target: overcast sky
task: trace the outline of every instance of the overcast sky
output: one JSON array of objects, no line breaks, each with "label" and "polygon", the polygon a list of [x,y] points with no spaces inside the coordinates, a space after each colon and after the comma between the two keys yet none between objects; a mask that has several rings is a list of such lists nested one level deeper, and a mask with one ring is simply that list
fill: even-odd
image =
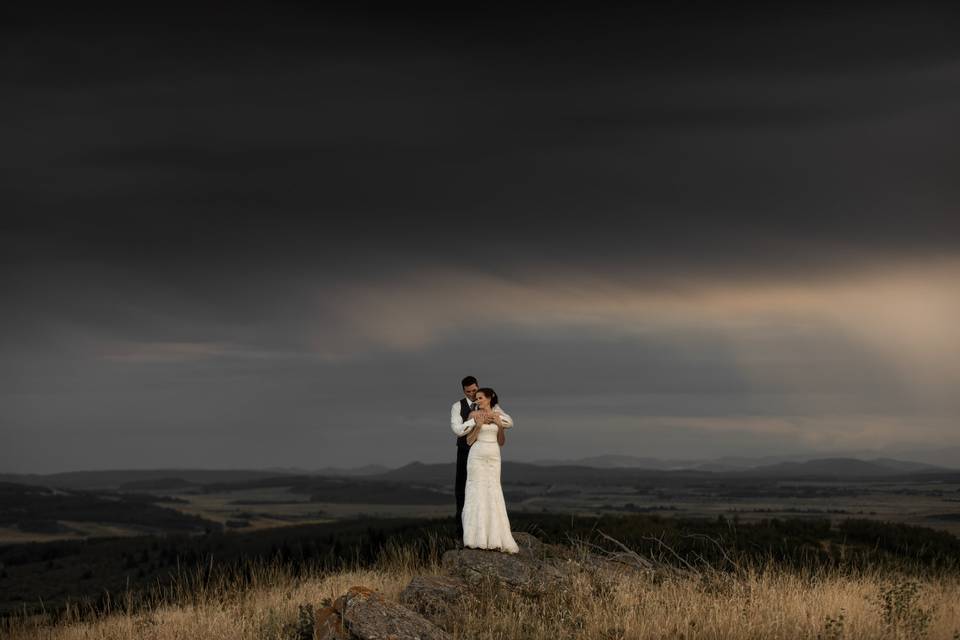
[{"label": "overcast sky", "polygon": [[903,450],[960,446],[960,46],[957,15],[922,9],[641,12],[543,12],[309,11],[275,3],[207,13],[96,14],[82,8],[0,19],[0,472],[111,468],[322,466],[452,461],[456,452],[447,414],[465,374],[495,388],[516,422],[504,459],[570,458],[606,453],[677,457]]}]

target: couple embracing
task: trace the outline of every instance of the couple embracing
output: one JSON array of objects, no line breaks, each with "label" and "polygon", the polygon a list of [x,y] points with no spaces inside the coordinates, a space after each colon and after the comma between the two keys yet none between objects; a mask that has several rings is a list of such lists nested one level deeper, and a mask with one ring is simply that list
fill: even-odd
[{"label": "couple embracing", "polygon": [[497,394],[492,388],[480,388],[476,377],[468,376],[461,380],[464,396],[451,406],[451,428],[457,436],[457,466],[455,487],[458,534],[464,546],[469,548],[494,549],[509,553],[517,553],[520,549],[512,536],[500,480],[501,460],[500,449],[505,443],[505,429],[513,427],[513,420],[499,405]]}]

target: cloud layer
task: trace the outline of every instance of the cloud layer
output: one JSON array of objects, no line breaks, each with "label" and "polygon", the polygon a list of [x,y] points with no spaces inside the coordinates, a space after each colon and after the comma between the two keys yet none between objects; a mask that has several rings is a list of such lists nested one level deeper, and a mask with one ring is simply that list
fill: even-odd
[{"label": "cloud layer", "polygon": [[651,455],[696,455],[956,444],[960,293],[960,193],[956,179],[960,58],[956,14],[902,10],[820,13],[802,6],[760,12],[658,11],[536,14],[493,7],[483,14],[299,9],[247,6],[221,14],[98,15],[86,9],[15,13],[3,24],[0,82],[15,99],[0,102],[0,207],[0,429],[5,440],[0,469],[21,470],[144,465],[264,466],[449,459],[445,412],[466,372],[496,386],[519,420],[510,455],[525,459],[620,451]]}]

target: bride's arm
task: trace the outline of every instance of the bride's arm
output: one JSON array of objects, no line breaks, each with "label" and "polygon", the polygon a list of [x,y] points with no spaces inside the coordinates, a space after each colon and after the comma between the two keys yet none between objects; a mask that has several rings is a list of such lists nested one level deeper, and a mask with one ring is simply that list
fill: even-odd
[{"label": "bride's arm", "polygon": [[501,409],[499,405],[493,409],[495,421],[498,427],[497,438],[499,446],[504,446],[505,442],[505,429],[511,427],[513,424],[512,418]]},{"label": "bride's arm", "polygon": [[502,410],[502,409],[499,405],[493,409],[498,415],[503,428],[509,428],[514,426],[514,422],[509,414]]}]

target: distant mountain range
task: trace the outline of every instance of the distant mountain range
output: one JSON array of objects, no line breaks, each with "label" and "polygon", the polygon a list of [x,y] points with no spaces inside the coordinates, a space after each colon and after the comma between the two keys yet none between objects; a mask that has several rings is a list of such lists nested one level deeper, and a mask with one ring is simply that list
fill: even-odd
[{"label": "distant mountain range", "polygon": [[860,477],[873,477],[920,473],[949,473],[953,470],[926,464],[886,458],[878,458],[870,460],[862,460],[854,458],[826,458],[797,462],[783,462],[771,465],[760,466],[738,472],[742,475],[769,477],[803,477],[807,476]]},{"label": "distant mountain range", "polygon": [[115,489],[127,483],[146,484],[150,482],[165,484],[176,482],[199,485],[220,482],[240,482],[275,477],[285,473],[273,470],[232,470],[174,469],[76,471],[48,474],[0,474],[0,481],[82,490],[102,490]]},{"label": "distant mountain range", "polygon": [[928,448],[920,449],[900,450],[887,454],[899,460],[907,460],[916,462],[920,462],[955,469],[960,469],[960,446],[954,446],[950,447]]},{"label": "distant mountain range", "polygon": [[[715,472],[730,472],[764,468],[774,471],[777,465],[799,464],[819,460],[852,460],[872,462],[891,471],[906,472],[929,470],[960,470],[960,447],[941,450],[935,455],[933,451],[914,452],[909,457],[878,457],[875,452],[858,452],[826,457],[814,454],[799,454],[775,456],[746,457],[740,456],[725,456],[707,460],[699,459],[668,459],[611,454],[573,459],[559,459],[536,460],[531,463],[543,466],[584,466],[598,468],[627,468],[669,470],[699,470]],[[933,462],[925,458],[943,461]],[[788,466],[784,470],[793,468]]]},{"label": "distant mountain range", "polygon": [[298,467],[273,467],[264,470],[266,471],[275,471],[281,474],[354,477],[380,474],[390,470],[390,467],[382,465],[371,464],[358,467],[343,467],[331,466],[323,467],[311,470]]},{"label": "distant mountain range", "polygon": [[310,473],[317,475],[355,477],[376,475],[388,472],[392,468],[382,465],[367,465],[353,468],[335,467],[324,467],[316,470]]},{"label": "distant mountain range", "polygon": [[[868,461],[851,458],[825,458],[798,462],[786,462],[743,469],[716,471],[697,468],[659,469],[620,466],[600,467],[574,464],[558,465],[531,464],[507,461],[503,462],[503,476],[513,482],[521,483],[571,485],[632,485],[649,483],[668,484],[696,479],[713,480],[745,481],[755,477],[769,480],[814,478],[873,479],[880,477],[930,479],[936,477],[960,481],[960,471],[891,459],[876,459]],[[452,464],[427,464],[416,462],[380,475],[375,478],[401,483],[424,484],[447,484],[451,482]]]},{"label": "distant mountain range", "polygon": [[[723,457],[712,460],[669,460],[621,455],[603,455],[570,460],[542,460],[535,463],[503,461],[503,475],[512,482],[526,482],[538,484],[633,485],[654,482],[671,482],[694,478],[741,480],[752,478],[779,479],[802,478],[834,478],[867,479],[916,476],[925,479],[940,476],[960,481],[960,470],[916,461],[885,457],[864,458],[851,456],[822,458],[798,456],[748,458],[744,457]],[[205,485],[209,487],[266,482],[271,485],[319,477],[419,485],[447,485],[453,482],[453,459],[448,462],[428,464],[416,462],[394,469],[379,465],[367,465],[355,468],[327,467],[309,471],[291,468],[279,468],[260,470],[225,470],[179,469],[81,471],[48,474],[0,474],[0,481],[77,490],[176,491]]]},{"label": "distant mountain range", "polygon": [[656,469],[664,470],[682,468],[692,468],[703,461],[689,460],[668,460],[652,457],[640,457],[625,455],[608,454],[574,459],[558,459],[536,460],[531,463],[542,466],[584,466],[598,468],[633,468]]}]

